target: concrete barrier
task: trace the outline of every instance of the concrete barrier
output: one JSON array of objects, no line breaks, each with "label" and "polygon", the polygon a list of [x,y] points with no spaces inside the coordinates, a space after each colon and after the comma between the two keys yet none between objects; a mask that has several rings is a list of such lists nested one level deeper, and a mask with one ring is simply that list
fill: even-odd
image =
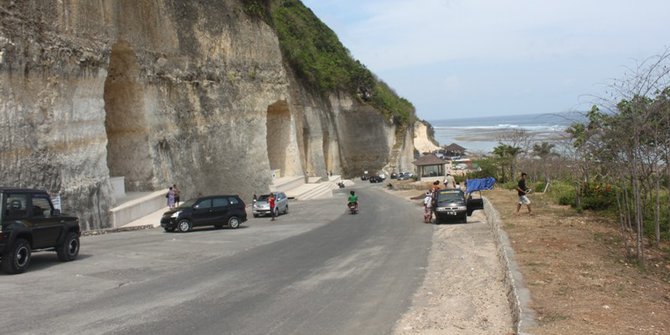
[{"label": "concrete barrier", "polygon": [[124,203],[110,210],[111,228],[118,228],[147,215],[167,206],[167,201],[165,196],[168,191],[162,190],[160,191],[156,191],[141,197]]},{"label": "concrete barrier", "polygon": [[515,334],[526,335],[530,335],[524,330],[537,325],[535,313],[529,306],[531,299],[530,292],[525,286],[522,275],[519,270],[514,258],[514,252],[512,248],[508,237],[505,231],[501,227],[501,219],[499,213],[486,197],[484,197],[484,210],[487,218],[487,222],[493,233],[496,239],[497,249],[497,253],[504,272],[504,283],[507,288],[507,295],[513,319],[513,323]]}]

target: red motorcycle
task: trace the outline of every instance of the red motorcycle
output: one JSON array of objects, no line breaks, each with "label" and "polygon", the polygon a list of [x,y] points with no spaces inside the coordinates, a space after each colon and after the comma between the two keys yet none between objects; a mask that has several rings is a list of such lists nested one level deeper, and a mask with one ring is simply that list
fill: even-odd
[{"label": "red motorcycle", "polygon": [[359,204],[351,202],[353,203],[348,203],[348,207],[350,211],[350,214],[357,214],[358,212],[358,205]]}]

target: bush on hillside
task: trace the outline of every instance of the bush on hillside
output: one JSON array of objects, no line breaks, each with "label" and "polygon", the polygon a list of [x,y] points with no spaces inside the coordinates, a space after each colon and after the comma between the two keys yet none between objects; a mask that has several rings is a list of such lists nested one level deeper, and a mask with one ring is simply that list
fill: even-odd
[{"label": "bush on hillside", "polygon": [[[299,78],[309,87],[322,94],[335,91],[347,92],[359,97],[363,103],[367,103],[380,110],[397,124],[407,124],[414,113],[414,107],[409,101],[400,97],[387,85],[378,79],[362,64],[358,61],[353,59],[349,51],[343,46],[334,32],[316,17],[312,11],[297,0],[280,0],[273,4],[271,12],[272,16],[272,23],[278,35],[282,51],[289,64]],[[256,10],[252,0],[248,6],[250,11]]]}]

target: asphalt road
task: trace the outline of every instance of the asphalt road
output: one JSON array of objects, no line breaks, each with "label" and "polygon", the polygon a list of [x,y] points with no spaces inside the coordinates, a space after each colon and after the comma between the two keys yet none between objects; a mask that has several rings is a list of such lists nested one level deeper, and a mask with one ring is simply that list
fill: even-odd
[{"label": "asphalt road", "polygon": [[34,253],[30,271],[20,275],[0,275],[0,334],[389,334],[395,323],[408,308],[413,295],[423,281],[434,226],[417,223],[421,215],[417,207],[380,189],[381,185],[358,184],[355,188],[361,199],[359,215],[350,215],[346,210],[346,194],[351,188],[336,191],[334,199],[290,202],[290,214],[280,216],[274,224],[267,218],[252,218],[237,230],[198,229],[189,233],[166,233],[158,229],[83,237],[80,256],[75,262],[59,263],[54,252]]}]

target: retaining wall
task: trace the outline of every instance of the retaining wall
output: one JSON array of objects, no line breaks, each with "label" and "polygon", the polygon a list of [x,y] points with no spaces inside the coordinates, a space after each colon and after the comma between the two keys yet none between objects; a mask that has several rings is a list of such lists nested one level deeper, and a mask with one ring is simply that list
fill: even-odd
[{"label": "retaining wall", "polygon": [[507,289],[507,294],[508,300],[512,314],[514,330],[516,334],[525,335],[531,335],[525,330],[536,325],[535,312],[529,307],[530,301],[530,292],[525,286],[522,276],[514,259],[514,252],[506,232],[501,229],[502,221],[499,213],[486,197],[484,200],[484,210],[487,218],[487,222],[492,230],[496,240],[498,256],[503,267],[504,277],[504,283]]}]

